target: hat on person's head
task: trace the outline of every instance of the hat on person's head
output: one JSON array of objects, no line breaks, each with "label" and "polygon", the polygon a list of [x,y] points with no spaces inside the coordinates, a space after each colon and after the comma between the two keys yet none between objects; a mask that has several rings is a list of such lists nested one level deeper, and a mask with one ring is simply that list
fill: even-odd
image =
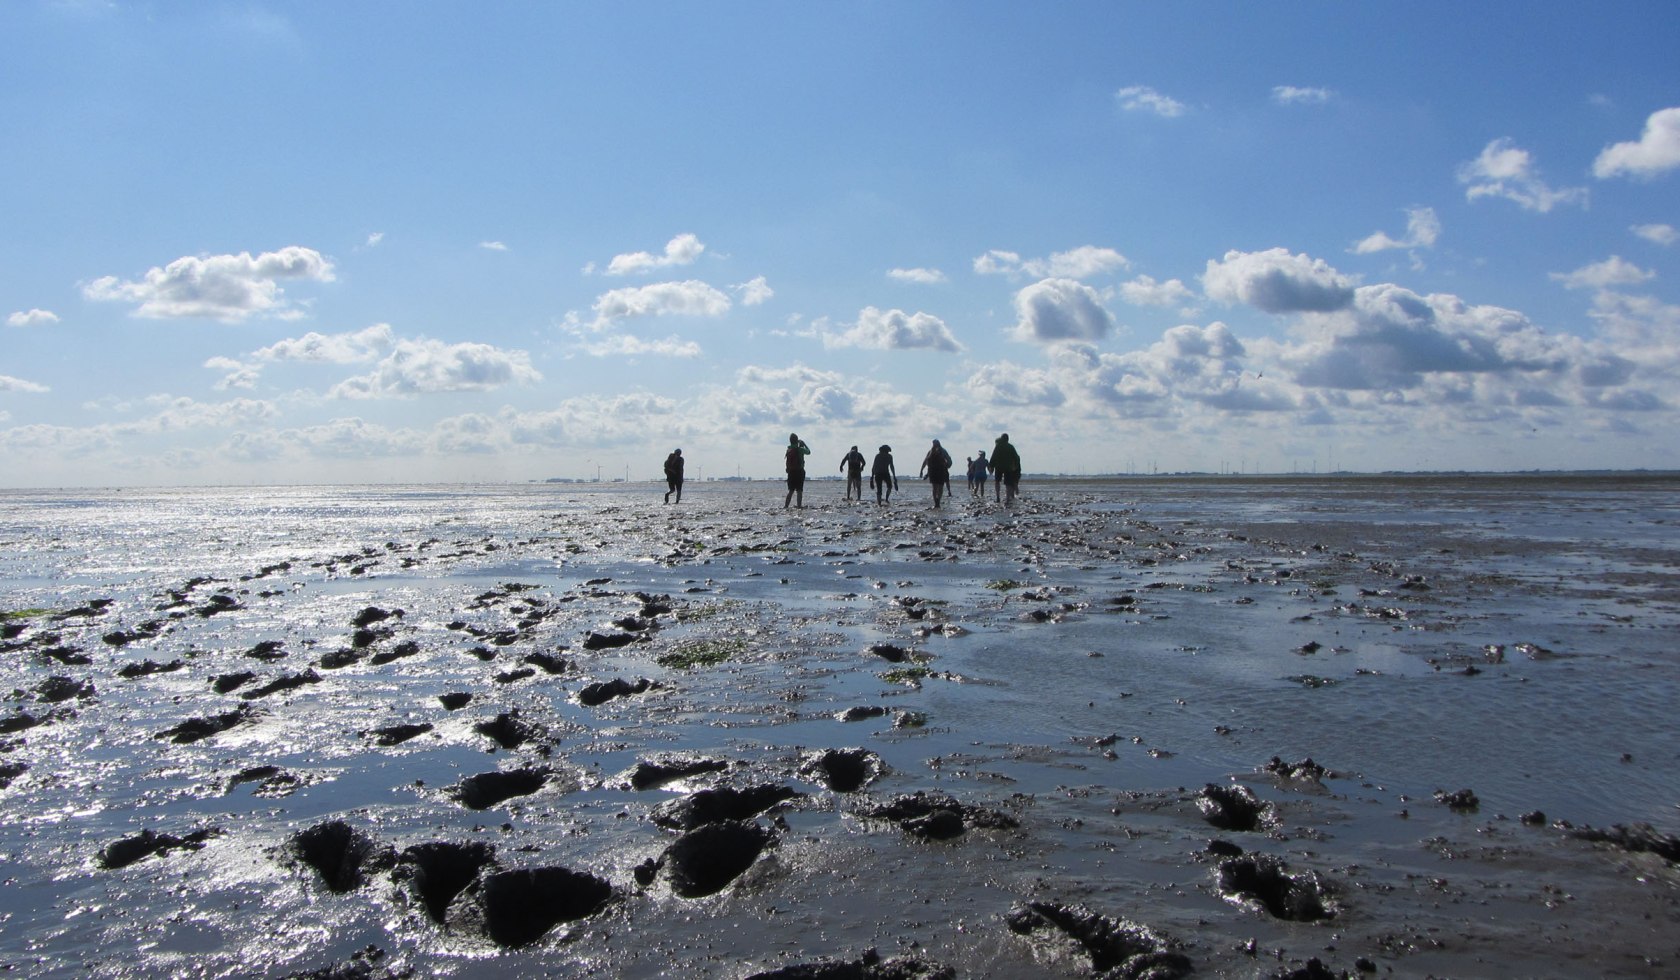
[{"label": "hat on person's head", "polygon": [[855,445],[854,444],[851,448],[852,451],[857,451],[859,446]]},{"label": "hat on person's head", "polygon": [[681,455],[682,451],[680,447],[673,450],[674,455]]},{"label": "hat on person's head", "polygon": [[880,452],[886,452],[890,453],[891,449],[890,445],[883,444],[880,448]]}]

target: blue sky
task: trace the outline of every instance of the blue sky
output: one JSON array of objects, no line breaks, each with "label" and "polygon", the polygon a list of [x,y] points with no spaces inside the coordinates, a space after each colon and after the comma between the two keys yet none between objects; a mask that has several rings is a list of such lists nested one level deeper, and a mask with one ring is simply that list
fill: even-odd
[{"label": "blue sky", "polygon": [[935,437],[965,456],[1008,430],[1029,471],[1680,468],[1680,58],[1675,4],[853,3],[446,4],[17,2],[0,5],[0,250],[0,486],[655,477],[664,454],[681,445],[693,475],[774,475],[789,431],[800,432],[821,460],[889,441],[910,461]]}]

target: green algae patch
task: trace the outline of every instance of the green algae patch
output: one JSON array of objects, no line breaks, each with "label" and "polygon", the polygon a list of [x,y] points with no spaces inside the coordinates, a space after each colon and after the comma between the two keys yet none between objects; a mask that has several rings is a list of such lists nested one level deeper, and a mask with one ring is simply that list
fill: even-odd
[{"label": "green algae patch", "polygon": [[43,617],[51,614],[52,610],[41,608],[30,608],[14,611],[0,611],[0,621],[20,620]]},{"label": "green algae patch", "polygon": [[999,579],[986,582],[984,588],[1000,591],[1008,591],[1026,587],[1028,583],[1018,581],[1009,579]]},{"label": "green algae patch", "polygon": [[878,674],[881,679],[890,683],[899,684],[915,688],[920,688],[922,680],[929,676],[933,672],[925,667],[909,667],[896,669]]},{"label": "green algae patch", "polygon": [[747,648],[745,641],[732,639],[690,641],[677,646],[669,652],[655,658],[658,664],[669,669],[688,670],[717,665],[739,656]]}]

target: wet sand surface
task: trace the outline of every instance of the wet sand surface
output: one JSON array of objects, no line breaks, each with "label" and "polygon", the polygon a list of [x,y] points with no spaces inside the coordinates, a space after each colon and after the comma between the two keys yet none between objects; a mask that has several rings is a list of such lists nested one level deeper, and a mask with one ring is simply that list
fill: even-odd
[{"label": "wet sand surface", "polygon": [[1185,976],[1680,976],[1680,738],[1680,481],[1656,477],[1029,480],[1013,509],[958,493],[941,511],[909,480],[888,508],[842,502],[843,483],[812,483],[804,510],[783,510],[776,484],[693,484],[675,507],[648,486],[312,488],[0,493],[0,855],[0,969],[26,976]]}]

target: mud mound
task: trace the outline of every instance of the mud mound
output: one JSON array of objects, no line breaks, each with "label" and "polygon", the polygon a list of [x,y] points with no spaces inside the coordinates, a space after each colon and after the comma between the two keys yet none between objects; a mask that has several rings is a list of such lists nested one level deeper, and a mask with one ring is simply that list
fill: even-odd
[{"label": "mud mound", "polygon": [[883,960],[874,949],[865,952],[859,959],[851,961],[829,961],[807,964],[799,964],[750,975],[746,980],[954,980],[957,974],[953,969],[913,958],[901,957]]},{"label": "mud mound", "polygon": [[1614,825],[1608,830],[1586,827],[1570,831],[1570,836],[1591,842],[1608,844],[1625,851],[1653,853],[1671,863],[1680,863],[1680,838],[1659,833],[1650,824],[1637,823],[1630,826]]},{"label": "mud mound", "polygon": [[155,734],[153,738],[168,739],[178,744],[185,744],[198,741],[227,730],[256,716],[248,706],[242,706],[238,709],[213,716],[190,719],[170,728]]},{"label": "mud mound", "polygon": [[585,918],[602,910],[614,896],[610,883],[591,874],[555,866],[542,868],[502,871],[485,876],[449,908],[448,925],[453,930],[481,933],[500,946],[515,948],[535,943],[557,925]]},{"label": "mud mound", "polygon": [[657,787],[692,776],[712,772],[724,771],[729,764],[721,760],[694,758],[669,758],[665,759],[639,761],[629,774],[627,780],[631,788],[639,791]]},{"label": "mud mound", "polygon": [[393,877],[399,887],[420,903],[435,922],[444,923],[451,902],[485,870],[495,868],[495,847],[483,842],[461,843],[438,841],[411,846],[401,853]]},{"label": "mud mound", "polygon": [[327,888],[335,893],[352,891],[364,884],[369,874],[388,869],[394,862],[394,852],[371,837],[341,821],[329,821],[299,832],[292,837],[289,846],[296,859],[317,871]]},{"label": "mud mound", "polygon": [[125,867],[154,854],[162,854],[174,850],[197,850],[202,848],[206,840],[219,835],[221,831],[215,828],[199,830],[182,837],[166,833],[158,833],[148,828],[137,834],[115,841],[102,849],[98,861],[100,867],[109,870]]},{"label": "mud mound", "polygon": [[1207,784],[1197,798],[1197,806],[1206,821],[1216,827],[1224,830],[1248,832],[1263,830],[1277,823],[1271,805],[1262,803],[1249,788],[1242,786],[1223,787],[1215,784]]},{"label": "mud mound", "polygon": [[879,777],[886,767],[878,755],[862,748],[843,749],[832,749],[811,756],[802,768],[803,772],[831,790],[838,792],[850,793],[860,790]]},{"label": "mud mound", "polygon": [[683,898],[696,898],[718,893],[746,871],[773,839],[773,834],[755,823],[732,820],[708,824],[686,833],[667,848],[657,864],[664,870],[672,891]]},{"label": "mud mound", "polygon": [[514,797],[533,794],[545,785],[551,774],[546,769],[516,769],[486,772],[466,777],[452,790],[452,794],[462,805],[474,810],[481,810],[496,806]]},{"label": "mud mound", "polygon": [[915,794],[897,797],[885,805],[864,812],[867,816],[896,823],[906,832],[924,839],[951,839],[962,835],[970,826],[985,829],[1013,829],[1019,826],[1017,821],[1003,813],[961,803],[949,797],[919,791]]},{"label": "mud mound", "polygon": [[490,720],[473,725],[475,731],[490,738],[503,748],[511,750],[541,736],[543,731],[539,726],[520,720],[518,711],[515,709],[496,716]]},{"label": "mud mound", "polygon": [[1334,912],[1327,903],[1327,891],[1316,875],[1310,872],[1291,874],[1283,862],[1271,855],[1247,855],[1222,861],[1218,867],[1219,892],[1229,901],[1242,906],[1264,911],[1276,918],[1292,921],[1316,921],[1334,917]]},{"label": "mud mound", "polygon": [[433,725],[429,723],[391,725],[363,732],[364,736],[371,738],[375,744],[382,746],[395,746],[433,730]]},{"label": "mud mound", "polygon": [[1176,950],[1177,944],[1145,926],[1127,921],[1110,919],[1086,907],[1035,902],[1013,908],[1004,918],[1010,930],[1052,948],[1069,947],[1090,960],[1091,968],[1110,978],[1168,980],[1189,975],[1193,969],[1190,959]]},{"label": "mud mound", "polygon": [[597,706],[610,700],[642,693],[659,686],[647,678],[640,678],[633,682],[617,678],[611,681],[591,684],[583,688],[577,696],[579,703],[587,707]]},{"label": "mud mound", "polygon": [[711,823],[746,820],[761,814],[776,804],[801,795],[790,787],[764,784],[744,789],[724,787],[699,791],[661,805],[652,813],[652,821],[668,829],[688,831]]}]

